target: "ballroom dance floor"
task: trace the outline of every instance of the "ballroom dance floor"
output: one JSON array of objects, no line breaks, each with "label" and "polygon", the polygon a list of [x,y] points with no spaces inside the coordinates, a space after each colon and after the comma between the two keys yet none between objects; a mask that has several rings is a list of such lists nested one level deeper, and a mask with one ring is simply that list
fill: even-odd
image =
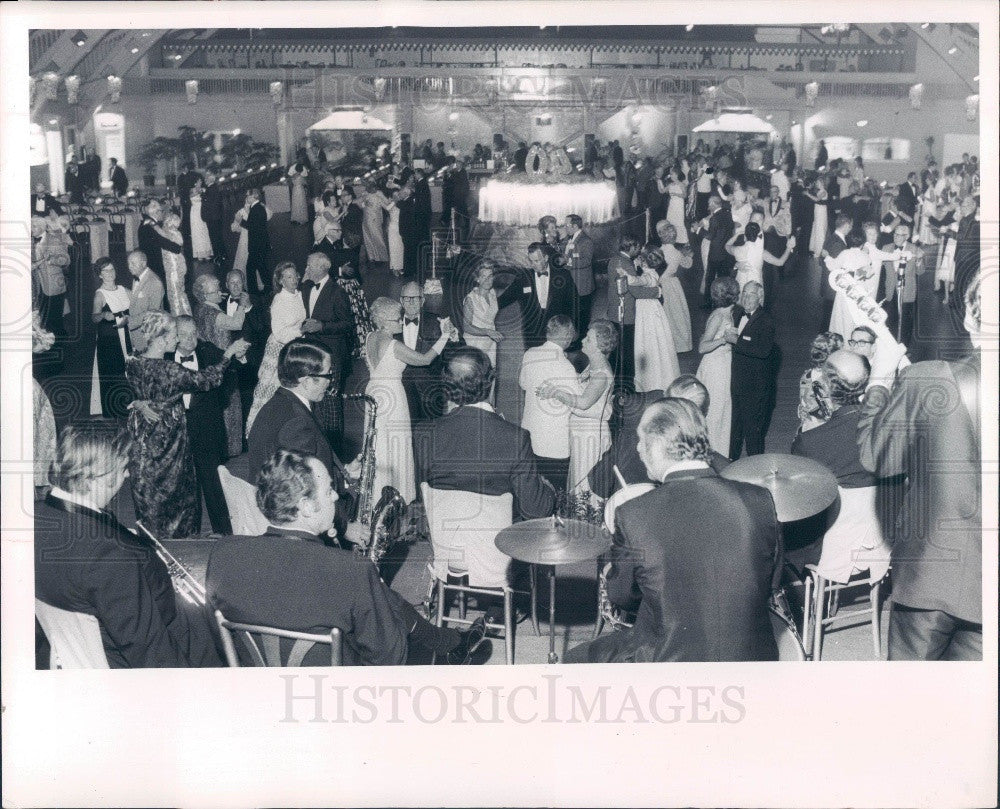
[{"label": "ballroom dance floor", "polygon": [[[821,329],[820,269],[815,259],[805,256],[789,268],[788,276],[778,284],[774,310],[784,359],[779,373],[777,405],[766,443],[768,452],[788,452],[797,428],[798,379],[808,364],[808,343]],[[72,336],[64,348],[62,373],[42,381],[52,401],[58,426],[87,417],[95,337],[89,319],[95,284],[91,273],[85,272],[81,279],[69,278],[74,313],[67,322]],[[594,562],[559,568],[556,595],[557,652],[562,656],[567,648],[590,639],[595,615],[596,583]],[[968,342],[933,288],[933,269],[919,277],[918,304],[910,356],[914,361],[937,358],[950,359],[967,352]],[[498,327],[505,335],[498,363],[497,409],[510,421],[519,421],[520,397],[517,382],[522,346],[515,312],[507,309],[498,319]],[[431,545],[425,540],[400,547],[392,587],[413,603],[419,603],[427,596],[427,565]],[[860,619],[829,631],[824,641],[824,660],[872,660],[873,654],[867,621]],[[271,267],[281,260],[292,259],[301,269],[312,244],[311,227],[290,224],[287,214],[278,214],[271,220]],[[515,660],[519,663],[544,663],[548,649],[547,627],[540,611],[543,637],[536,637],[527,621],[517,627]],[[398,296],[402,283],[383,265],[366,271],[363,282],[369,302],[379,295]],[[681,280],[688,297],[695,346],[701,335],[707,313],[699,309],[698,278],[695,270],[688,270]],[[360,410],[347,413],[345,457],[352,458],[360,446],[361,426]],[[445,274],[443,300],[428,300],[428,307],[447,312],[452,301],[461,301],[462,291],[451,291],[450,278]],[[127,524],[134,520],[131,498],[126,485],[111,506]],[[358,361],[348,381],[348,392],[364,390],[368,371]],[[694,373],[700,358],[696,350],[679,356],[681,371]],[[603,311],[606,299],[603,285],[595,292],[594,313]],[[503,640],[496,639],[490,663],[503,663]],[[214,265],[197,262],[193,275],[214,271]],[[888,612],[883,615],[883,659]],[[125,267],[120,266],[119,282],[126,280]],[[548,601],[542,584],[541,603]]]}]

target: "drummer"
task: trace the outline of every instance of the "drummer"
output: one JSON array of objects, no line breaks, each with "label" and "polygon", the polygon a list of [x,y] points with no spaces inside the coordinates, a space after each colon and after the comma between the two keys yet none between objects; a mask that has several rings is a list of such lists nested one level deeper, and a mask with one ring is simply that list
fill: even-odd
[{"label": "drummer", "polygon": [[[722,478],[709,466],[709,444],[704,416],[693,403],[672,397],[648,406],[638,426],[639,453],[650,479],[663,482],[652,491],[620,506],[615,516],[617,527],[611,552],[612,567],[607,579],[607,595],[613,604],[638,613],[634,626],[571,649],[565,662],[712,662],[778,660],[768,612],[772,578],[782,559],[779,526],[770,492],[761,487]],[[633,593],[642,594],[637,604]]]}]

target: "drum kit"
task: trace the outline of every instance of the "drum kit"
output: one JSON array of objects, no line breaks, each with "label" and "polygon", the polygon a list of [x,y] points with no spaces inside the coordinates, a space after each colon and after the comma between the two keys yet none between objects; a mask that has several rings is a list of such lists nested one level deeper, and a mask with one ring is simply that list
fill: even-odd
[{"label": "drum kit", "polygon": [[[550,637],[549,662],[556,663],[554,622],[555,604],[555,566],[596,559],[610,549],[615,528],[614,515],[618,507],[655,489],[655,483],[624,484],[607,502],[604,511],[604,525],[598,525],[578,520],[555,517],[531,520],[514,524],[499,533],[495,541],[497,548],[510,557],[527,563],[547,566],[549,570],[549,633]],[[787,454],[768,453],[737,460],[721,472],[722,477],[763,487],[770,491],[779,523],[794,522],[819,514],[835,502],[839,493],[836,478],[825,466],[813,460]]]}]

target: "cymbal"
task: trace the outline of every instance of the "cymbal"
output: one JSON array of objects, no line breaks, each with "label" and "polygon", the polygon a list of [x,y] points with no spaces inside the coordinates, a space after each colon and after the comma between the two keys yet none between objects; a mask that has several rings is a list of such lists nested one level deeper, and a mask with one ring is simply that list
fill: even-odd
[{"label": "cymbal", "polygon": [[557,523],[553,518],[543,518],[516,523],[500,532],[495,539],[496,546],[500,551],[517,560],[535,564],[551,565],[570,564],[596,558],[611,547],[611,537],[599,526],[579,520],[563,520]]},{"label": "cymbal", "polygon": [[837,480],[831,471],[817,461],[789,454],[767,453],[739,459],[720,472],[722,477],[748,483],[767,488],[772,494],[779,522],[792,522],[814,516],[829,507],[838,497]]}]

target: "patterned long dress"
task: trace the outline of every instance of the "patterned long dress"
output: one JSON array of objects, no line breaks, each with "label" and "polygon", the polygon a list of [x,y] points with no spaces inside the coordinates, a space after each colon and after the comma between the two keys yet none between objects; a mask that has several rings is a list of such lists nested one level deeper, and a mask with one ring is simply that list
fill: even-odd
[{"label": "patterned long dress", "polygon": [[188,537],[200,531],[201,510],[193,460],[186,427],[183,394],[212,388],[221,384],[227,361],[195,372],[169,360],[132,357],[126,362],[126,375],[137,400],[146,400],[160,421],[150,423],[139,411],[130,412],[127,422],[128,432],[133,441],[128,467],[137,519],[159,537]]},{"label": "patterned long dress", "polygon": [[[201,302],[195,307],[194,316],[197,327],[198,337],[217,346],[220,350],[225,351],[236,337],[236,333],[218,326],[218,316],[222,314],[221,309],[211,303]],[[224,411],[224,422],[226,431],[228,456],[233,457],[242,453],[243,441],[243,428],[242,407],[238,386],[234,383],[227,383],[229,389],[222,393],[227,406]]]}]

